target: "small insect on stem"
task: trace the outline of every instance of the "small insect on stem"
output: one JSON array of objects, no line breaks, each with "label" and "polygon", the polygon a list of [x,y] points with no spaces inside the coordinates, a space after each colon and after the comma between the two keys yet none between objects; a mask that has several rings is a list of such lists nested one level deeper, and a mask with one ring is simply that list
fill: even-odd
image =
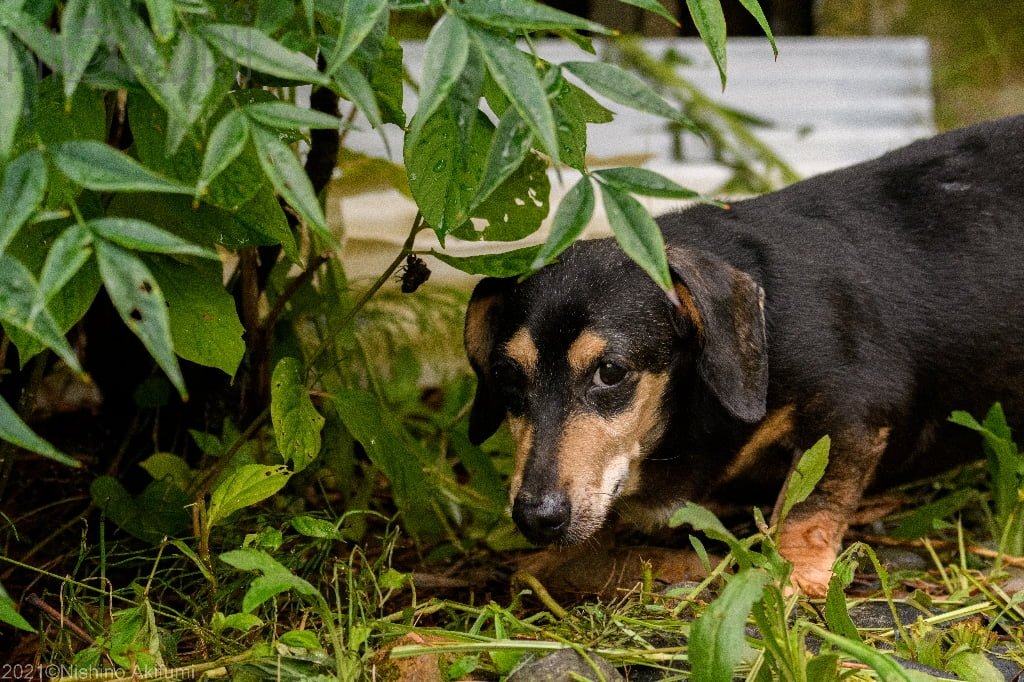
[{"label": "small insect on stem", "polygon": [[399,278],[401,282],[401,291],[404,293],[413,293],[430,278],[431,272],[424,260],[413,254],[408,254],[405,263],[400,270]]}]

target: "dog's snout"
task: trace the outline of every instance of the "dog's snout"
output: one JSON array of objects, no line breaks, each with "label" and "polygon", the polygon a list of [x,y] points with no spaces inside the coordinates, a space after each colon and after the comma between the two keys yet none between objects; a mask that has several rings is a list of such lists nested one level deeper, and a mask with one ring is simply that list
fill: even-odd
[{"label": "dog's snout", "polygon": [[563,539],[569,527],[571,518],[571,504],[567,495],[560,491],[549,491],[539,494],[533,494],[522,490],[515,500],[512,514],[514,522],[529,540],[537,544],[549,544]]}]

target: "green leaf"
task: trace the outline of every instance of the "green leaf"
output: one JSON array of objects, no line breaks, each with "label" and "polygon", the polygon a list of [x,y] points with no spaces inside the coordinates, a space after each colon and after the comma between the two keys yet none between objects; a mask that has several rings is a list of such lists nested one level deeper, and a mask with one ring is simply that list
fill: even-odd
[{"label": "green leaf", "polygon": [[590,178],[584,175],[564,196],[554,216],[548,237],[531,266],[531,270],[537,270],[553,261],[580,236],[592,218],[595,206],[595,197]]},{"label": "green leaf", "polygon": [[614,31],[598,23],[528,0],[466,0],[453,6],[454,11],[466,18],[483,24],[513,31],[543,31],[574,30],[589,31],[596,34],[611,35]]},{"label": "green leaf", "polygon": [[552,100],[553,113],[555,117],[562,163],[585,173],[587,145],[586,117],[578,93],[583,92],[567,81],[561,74],[561,69],[552,69],[545,81],[553,78],[552,88],[556,94]]},{"label": "green leaf", "polygon": [[347,61],[372,31],[382,15],[387,11],[388,5],[387,0],[348,0],[342,4],[342,13],[336,17],[339,25],[338,35],[335,44],[335,48],[328,60],[329,67],[327,74],[332,75],[341,65]]},{"label": "green leaf", "polygon": [[220,559],[239,570],[258,571],[264,574],[254,580],[244,598],[242,607],[244,612],[250,612],[269,599],[283,592],[292,591],[305,596],[315,596],[319,594],[315,587],[308,582],[294,575],[284,566],[268,554],[260,550],[247,548],[227,552],[220,555]]},{"label": "green leaf", "polygon": [[155,192],[192,194],[192,188],[163,177],[149,170],[127,155],[103,143],[89,140],[64,142],[50,148],[52,160],[71,180],[88,189],[107,192]]},{"label": "green leaf", "polygon": [[180,488],[166,481],[153,481],[137,496],[133,497],[117,480],[107,476],[101,476],[93,481],[90,487],[90,494],[95,505],[105,512],[106,516],[124,531],[140,539],[153,544],[159,543],[166,537],[178,534],[187,527],[192,516],[185,508],[191,501]]},{"label": "green leaf", "polygon": [[146,221],[129,218],[107,217],[90,220],[85,224],[96,236],[131,250],[154,253],[190,256],[219,261],[219,255],[214,251],[184,240]]},{"label": "green leaf", "polygon": [[280,575],[279,574],[261,576],[253,580],[249,589],[243,598],[242,608],[243,612],[251,612],[270,599],[279,594],[290,591],[303,595],[312,596],[317,594],[315,587],[308,582],[292,574]]},{"label": "green leaf", "polygon": [[42,203],[45,194],[47,181],[46,165],[41,154],[34,149],[19,156],[7,164],[0,187],[0,254],[4,251],[18,232]]},{"label": "green leaf", "polygon": [[271,415],[276,442],[284,460],[293,464],[295,472],[302,471],[319,455],[321,443],[320,433],[326,420],[316,410],[310,398],[305,382],[305,373],[302,363],[295,358],[285,357],[276,364],[271,380]]},{"label": "green leaf", "polygon": [[290,520],[290,525],[298,532],[307,537],[320,539],[343,540],[343,535],[334,524],[326,520],[306,515],[294,517]]},{"label": "green leaf", "polygon": [[779,518],[779,526],[783,523],[793,507],[807,499],[823,475],[828,462],[830,447],[830,438],[826,435],[804,452],[791,475],[785,492],[785,496]]},{"label": "green leaf", "polygon": [[258,617],[252,614],[242,613],[237,613],[225,616],[219,612],[216,612],[211,622],[211,627],[217,635],[229,629],[233,629],[243,633],[263,625],[263,621]]},{"label": "green leaf", "polygon": [[533,136],[529,128],[516,109],[510,108],[502,116],[494,133],[488,153],[483,175],[469,209],[471,213],[502,183],[521,165],[529,152]]},{"label": "green leaf", "polygon": [[629,195],[607,185],[603,185],[601,189],[603,201],[608,219],[614,235],[626,254],[632,259],[663,289],[667,292],[672,288],[671,278],[669,273],[663,237],[658,225],[643,206]]},{"label": "green leaf", "polygon": [[[134,147],[140,161],[151,169],[190,185],[194,184],[204,162],[198,148],[191,144],[184,145],[174,154],[168,157],[165,146],[165,133],[170,125],[167,115],[151,97],[139,93],[128,99],[128,112],[135,143]],[[254,148],[243,143],[238,158],[229,163],[223,163],[226,167],[212,178],[202,197],[205,203],[235,213],[248,202],[261,197],[278,206],[259,162]],[[245,90],[232,95],[232,105],[240,106],[253,101],[264,101],[272,96],[264,90]],[[174,210],[178,217],[190,212],[189,220],[193,219],[196,210]],[[133,202],[133,217],[145,217],[144,212]],[[226,117],[231,117],[234,109],[226,105],[222,109]],[[216,234],[222,229],[209,226],[204,231]],[[166,221],[150,220],[156,224],[167,225],[173,224]],[[219,119],[215,118],[210,122],[217,123]]]},{"label": "green leaf", "polygon": [[82,373],[82,368],[76,356],[50,312],[45,306],[39,306],[37,302],[43,299],[38,285],[30,271],[17,259],[8,254],[1,254],[0,259],[0,320],[6,326],[15,328],[53,351],[76,373]]},{"label": "green leaf", "polygon": [[252,27],[236,24],[208,24],[202,30],[203,36],[213,47],[245,69],[251,69],[277,77],[326,86],[330,85],[330,78],[317,70],[315,61],[303,53],[290,50],[257,29]]},{"label": "green leaf", "polygon": [[173,38],[175,34],[175,9],[173,0],[145,0],[145,3],[153,31],[160,42],[167,42]]},{"label": "green leaf", "polygon": [[846,601],[845,589],[852,583],[857,562],[857,556],[845,556],[833,564],[833,574],[829,581],[824,610],[825,621],[832,632],[856,641],[861,640],[857,627],[850,617]]},{"label": "green leaf", "polygon": [[26,619],[17,612],[15,602],[0,588],[0,622],[21,630],[33,633],[37,631],[30,625]]},{"label": "green leaf", "polygon": [[125,324],[141,341],[182,396],[187,395],[180,368],[174,355],[166,302],[157,282],[148,268],[140,259],[122,248],[104,240],[95,240],[94,245],[102,280],[110,298]]},{"label": "green leaf", "polygon": [[315,651],[323,649],[316,634],[307,630],[292,630],[280,635],[279,642],[289,647],[293,647],[305,649],[311,651]]},{"label": "green leaf", "polygon": [[589,62],[566,62],[561,65],[598,93],[614,101],[634,109],[654,114],[674,121],[691,129],[696,129],[695,125],[689,118],[666,102],[640,78],[614,65],[593,61]]},{"label": "green leaf", "polygon": [[216,125],[208,138],[206,150],[196,187],[196,195],[206,195],[209,184],[235,160],[242,153],[249,138],[249,130],[247,120],[240,110],[231,110]]},{"label": "green leaf", "polygon": [[294,208],[315,233],[328,243],[335,241],[327,225],[321,206],[308,177],[291,148],[280,140],[276,134],[255,125],[251,131],[261,166],[277,192]]},{"label": "green leaf", "polygon": [[63,48],[63,69],[60,70],[63,77],[65,99],[70,102],[94,54],[106,32],[101,11],[101,5],[93,0],[69,0],[60,15],[61,37],[61,44]]},{"label": "green leaf", "polygon": [[[235,512],[263,501],[278,492],[287,482],[291,475],[287,467],[279,465],[271,466],[256,464],[247,464],[239,467],[223,479],[213,490],[207,517],[207,526],[212,528],[225,520]],[[220,556],[226,560],[225,555]]]},{"label": "green leaf", "polygon": [[405,528],[415,537],[434,536],[438,531],[438,525],[431,504],[438,494],[436,485],[427,478],[424,465],[416,458],[417,445],[400,420],[372,394],[354,389],[340,389],[332,392],[333,403],[345,427],[356,441],[362,444],[370,460],[389,480],[396,505],[400,511]]},{"label": "green leaf", "polygon": [[421,133],[424,124],[447,98],[466,66],[470,45],[468,32],[465,25],[457,15],[446,14],[432,29],[426,42],[418,107],[409,133],[415,140]]},{"label": "green leaf", "polygon": [[33,305],[33,312],[46,306],[75,276],[92,256],[92,237],[82,225],[74,224],[65,229],[50,248],[40,274],[38,296]]},{"label": "green leaf", "polygon": [[972,489],[962,489],[940,499],[917,508],[909,516],[905,517],[893,531],[889,533],[892,537],[911,540],[929,536],[937,530],[949,524],[943,521],[950,518],[957,512],[977,500],[979,493]]},{"label": "green leaf", "polygon": [[80,463],[57,449],[34,433],[20,418],[17,414],[4,399],[0,396],[0,439],[53,460],[70,467],[77,468],[81,467]]},{"label": "green leaf", "polygon": [[688,501],[684,506],[676,510],[669,519],[669,526],[674,528],[684,525],[690,525],[696,530],[704,533],[713,539],[730,543],[736,542],[736,538],[721,522],[712,512],[701,506]]},{"label": "green leaf", "polygon": [[951,656],[946,666],[946,670],[955,674],[961,679],[971,682],[1003,682],[1006,678],[995,666],[984,653],[975,651],[961,651]]},{"label": "green leaf", "polygon": [[189,130],[202,114],[214,90],[216,73],[216,60],[213,53],[204,41],[191,33],[183,32],[178,39],[169,67],[170,76],[176,87],[176,95],[181,104],[180,110],[168,109],[169,118],[165,150],[168,157],[176,151]]},{"label": "green leaf", "polygon": [[704,197],[697,192],[683,187],[671,180],[655,172],[646,169],[630,167],[618,167],[598,170],[594,173],[605,183],[626,192],[648,196],[679,199],[689,199],[698,200],[704,203],[718,203]]},{"label": "green leaf", "polygon": [[155,480],[166,481],[185,491],[192,484],[195,474],[182,457],[168,452],[158,452],[139,462],[139,466],[145,470]]},{"label": "green leaf", "polygon": [[0,161],[7,159],[11,153],[22,114],[26,91],[20,54],[11,40],[6,30],[0,30],[0,80],[3,84],[3,95],[0,99]]},{"label": "green leaf", "polygon": [[721,0],[686,0],[692,18],[700,36],[707,47],[718,69],[723,90],[726,84],[726,27],[724,14],[721,5]]},{"label": "green leaf", "polygon": [[366,118],[373,128],[378,128],[382,123],[381,114],[372,85],[358,68],[350,64],[344,64],[337,69],[334,77],[336,82],[345,98],[349,99]]},{"label": "green leaf", "polygon": [[558,165],[560,156],[554,117],[546,92],[531,58],[519,50],[512,41],[484,30],[471,28],[471,37],[478,48],[494,81],[531,128],[554,163]]},{"label": "green leaf", "polygon": [[693,673],[692,678],[695,682],[732,682],[736,667],[746,646],[744,626],[753,604],[760,599],[769,578],[766,573],[746,568],[733,576],[719,595],[692,625],[688,651]]},{"label": "green leaf", "polygon": [[585,122],[600,124],[608,123],[614,120],[614,113],[602,105],[587,91],[572,83],[569,83],[571,89],[579,103]]},{"label": "green leaf", "polygon": [[281,101],[275,101],[250,104],[241,109],[241,112],[253,118],[258,122],[270,127],[284,129],[331,129],[338,130],[344,125],[342,120],[336,116],[310,109],[296,106],[290,103]]},{"label": "green leaf", "polygon": [[517,241],[525,238],[537,231],[549,212],[550,181],[547,161],[536,152],[531,151],[510,176],[490,193],[488,197],[471,211],[471,217],[481,220],[467,223],[452,232],[454,236],[465,240]]},{"label": "green leaf", "polygon": [[843,651],[857,660],[871,667],[884,682],[914,682],[914,678],[897,663],[891,657],[888,653],[879,651],[859,641],[850,639],[830,632],[826,629],[804,620],[804,626],[811,632],[835,647]]},{"label": "green leaf", "polygon": [[460,257],[456,257],[440,252],[431,250],[431,254],[443,262],[463,272],[474,275],[483,275],[495,277],[514,277],[529,271],[531,263],[535,261],[542,246],[536,245],[502,253]]},{"label": "green leaf", "polygon": [[221,554],[219,558],[230,566],[240,570],[259,572],[264,575],[291,575],[290,570],[266,552],[258,549],[248,547],[230,551]]},{"label": "green leaf", "polygon": [[245,354],[244,329],[239,319],[234,299],[222,284],[222,269],[220,263],[194,264],[187,268],[174,261],[156,258],[150,261],[149,266],[166,299],[170,329],[175,353],[184,359],[203,365],[220,369],[230,376],[234,376]]},{"label": "green leaf", "polygon": [[[659,15],[667,20],[677,27],[681,25],[674,15],[667,10],[658,0],[619,0],[624,3],[635,6]],[[745,3],[746,0],[739,0]]]},{"label": "green leaf", "polygon": [[120,49],[121,54],[137,79],[167,113],[169,117],[178,121],[186,121],[189,117],[187,107],[191,105],[183,101],[178,82],[169,65],[164,59],[152,33],[126,2],[108,2],[103,4],[107,9],[108,23]]},{"label": "green leaf", "polygon": [[775,57],[778,58],[778,49],[770,26],[758,0],[739,0],[740,4],[753,16],[769,40]]},{"label": "green leaf", "polygon": [[460,143],[460,127],[451,106],[443,105],[426,121],[418,138],[406,136],[404,155],[410,190],[426,221],[434,229],[442,243],[446,234],[459,227],[469,219],[468,204],[483,173],[492,126],[482,113],[477,113],[468,147],[463,148]]},{"label": "green leaf", "polygon": [[406,128],[406,115],[404,109],[404,79],[403,48],[400,42],[390,35],[384,38],[381,56],[367,65],[370,70],[370,84],[380,108],[383,122],[395,124],[402,128]]}]

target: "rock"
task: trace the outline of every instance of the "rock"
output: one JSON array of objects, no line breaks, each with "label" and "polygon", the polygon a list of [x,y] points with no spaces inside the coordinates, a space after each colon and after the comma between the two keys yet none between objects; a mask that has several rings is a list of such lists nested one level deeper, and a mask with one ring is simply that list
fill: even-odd
[{"label": "rock", "polygon": [[[588,655],[592,664],[573,649],[564,649],[528,663],[519,668],[507,678],[507,682],[565,682],[572,679],[600,680],[602,676],[606,682],[624,682],[624,678],[608,661],[594,654]],[[594,670],[595,665],[600,671],[600,677]],[[574,674],[580,677],[574,679]]]},{"label": "rock", "polygon": [[[889,572],[902,571],[923,571],[928,569],[930,565],[929,561],[916,552],[905,548],[897,547],[877,547],[875,551],[879,561]],[[873,566],[869,569],[873,572]]]}]

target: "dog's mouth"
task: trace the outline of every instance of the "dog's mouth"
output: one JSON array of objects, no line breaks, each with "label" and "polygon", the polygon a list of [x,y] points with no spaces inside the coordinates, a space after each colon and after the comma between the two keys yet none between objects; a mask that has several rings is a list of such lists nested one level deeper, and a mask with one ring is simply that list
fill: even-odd
[{"label": "dog's mouth", "polygon": [[613,459],[602,473],[600,480],[574,488],[570,485],[538,491],[521,488],[516,493],[512,509],[513,519],[525,537],[535,544],[546,545],[571,545],[584,542],[601,529],[615,502],[636,487],[636,468],[632,466],[634,459],[626,454]]}]

